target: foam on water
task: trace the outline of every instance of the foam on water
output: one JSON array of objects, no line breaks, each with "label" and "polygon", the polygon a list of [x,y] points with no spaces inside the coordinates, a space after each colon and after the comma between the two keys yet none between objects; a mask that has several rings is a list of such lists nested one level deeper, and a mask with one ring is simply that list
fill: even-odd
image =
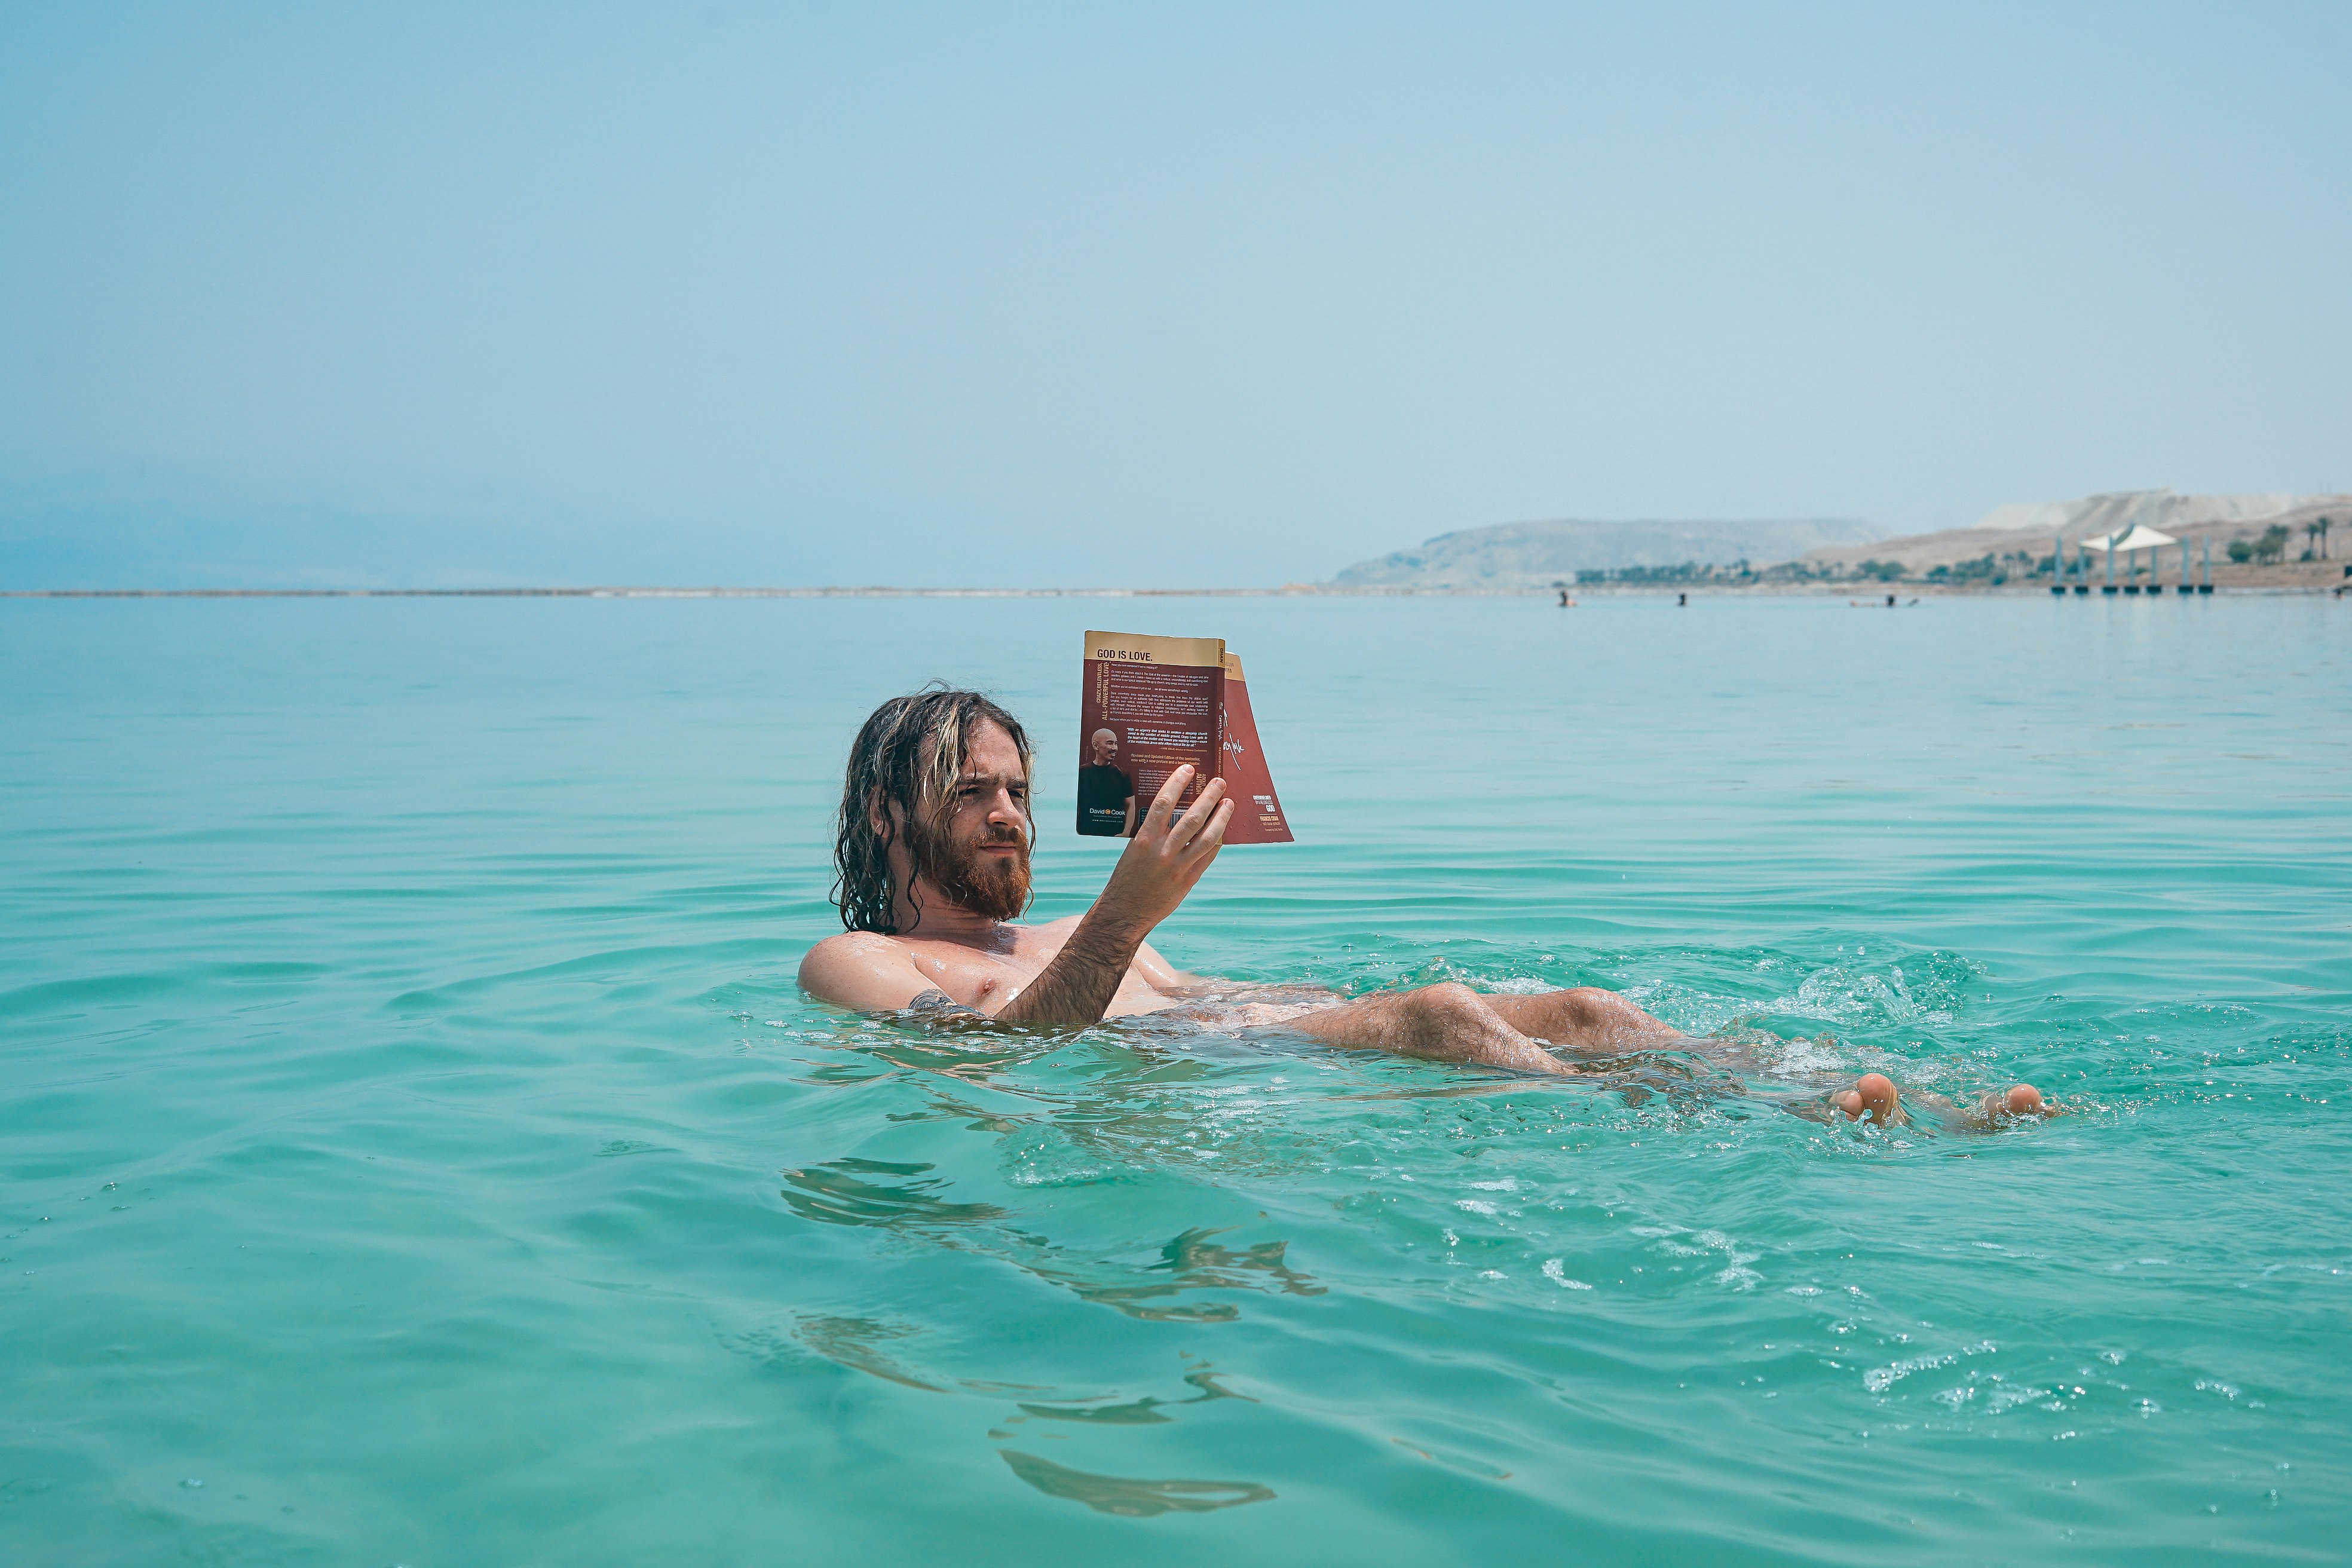
[{"label": "foam on water", "polygon": [[[1007,602],[12,604],[0,608],[0,1283],[7,1288],[0,1531],[28,1561],[509,1562],[1482,1559],[1740,1562],[2328,1557],[2352,1524],[2352,1404],[2340,1375],[2352,1314],[2352,689],[2341,605],[1942,601],[1892,617],[1807,602],[1156,601],[1137,629],[1223,634],[1248,656],[1265,745],[1302,842],[1229,854],[1154,942],[1181,964],[1248,981],[1612,987],[1753,1058],[1741,1072],[1662,1052],[1595,1082],[1548,1082],[1139,1022],[1001,1043],[845,1016],[798,994],[797,957],[827,930],[825,821],[845,738],[874,699],[935,675],[992,685],[1055,750],[1076,724],[1071,650],[1101,605]],[[1867,1068],[1958,1096],[2030,1078],[2075,1114],[1986,1137],[1809,1121],[1782,1104]],[[1042,779],[1041,916],[1082,909],[1109,856],[1063,833],[1071,780]]]}]

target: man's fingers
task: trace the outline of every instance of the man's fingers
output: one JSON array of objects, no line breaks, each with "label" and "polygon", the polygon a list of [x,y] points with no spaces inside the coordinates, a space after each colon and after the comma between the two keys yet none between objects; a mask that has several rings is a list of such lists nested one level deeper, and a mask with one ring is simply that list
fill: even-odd
[{"label": "man's fingers", "polygon": [[1202,790],[1193,803],[1171,829],[1171,837],[1181,849],[1196,838],[1223,798],[1224,781],[1213,778]]},{"label": "man's fingers", "polygon": [[1234,812],[1234,802],[1226,800],[1220,803],[1198,833],[1179,850],[1185,875],[1189,879],[1198,877],[1222,847],[1223,834]]},{"label": "man's fingers", "polygon": [[1165,806],[1173,816],[1177,805],[1195,770],[1192,764],[1181,764],[1171,773],[1155,795],[1150,808],[1154,812]]}]

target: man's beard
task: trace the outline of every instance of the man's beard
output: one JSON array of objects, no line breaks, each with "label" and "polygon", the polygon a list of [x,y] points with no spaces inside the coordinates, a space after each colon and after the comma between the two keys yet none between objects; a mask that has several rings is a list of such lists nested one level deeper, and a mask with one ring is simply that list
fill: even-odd
[{"label": "man's beard", "polygon": [[[1026,910],[1030,900],[1031,879],[1024,835],[990,835],[963,844],[940,843],[935,853],[925,856],[921,874],[954,906],[988,920],[1012,921]],[[1013,844],[1021,852],[1008,858],[988,853],[985,845]]]}]

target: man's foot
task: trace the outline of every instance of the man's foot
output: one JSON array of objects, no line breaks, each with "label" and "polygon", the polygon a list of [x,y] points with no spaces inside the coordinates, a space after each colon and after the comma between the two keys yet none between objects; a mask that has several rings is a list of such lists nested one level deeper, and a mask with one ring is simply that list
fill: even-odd
[{"label": "man's foot", "polygon": [[1990,1125],[1998,1125],[2008,1121],[2028,1117],[2050,1117],[2064,1113],[2063,1108],[2044,1099],[2036,1088],[2030,1084],[2019,1083],[2002,1091],[1986,1093],[1980,1098],[1978,1107],[1979,1119]]},{"label": "man's foot", "polygon": [[[1975,1103],[1963,1109],[1937,1095],[1923,1094],[1927,1108],[1950,1125],[1978,1129],[1996,1128],[2014,1120],[2064,1115],[2064,1108],[2044,1099],[2034,1086],[2020,1082],[2004,1090],[1984,1093]],[[1908,1115],[1892,1081],[1881,1073],[1864,1074],[1852,1087],[1829,1095],[1830,1105],[1851,1121],[1866,1119],[1877,1126],[1908,1121]]]},{"label": "man's foot", "polygon": [[1864,1075],[1851,1088],[1832,1093],[1830,1102],[1850,1120],[1867,1119],[1874,1124],[1885,1125],[1901,1120],[1902,1113],[1898,1093],[1893,1082],[1885,1075],[1874,1072]]}]

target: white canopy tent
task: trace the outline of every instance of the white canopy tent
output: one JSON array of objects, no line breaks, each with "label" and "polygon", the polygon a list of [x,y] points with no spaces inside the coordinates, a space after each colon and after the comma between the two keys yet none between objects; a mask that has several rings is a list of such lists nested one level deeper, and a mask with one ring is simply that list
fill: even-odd
[{"label": "white canopy tent", "polygon": [[2137,550],[2177,543],[2175,537],[2136,522],[2127,529],[2095,538],[2085,539],[2080,542],[2081,548],[2105,552]]},{"label": "white canopy tent", "polygon": [[[2137,522],[2125,529],[2079,542],[2078,549],[2101,552],[2106,558],[2107,593],[2114,593],[2115,559],[2117,552],[2143,551],[2179,542],[2175,537]],[[2135,555],[2128,563],[2131,582],[2125,591],[2135,594],[2141,592],[2138,583],[2138,561]],[[2152,553],[2148,559],[2149,592],[2162,592],[2156,582],[2157,563]],[[2182,561],[2183,583],[2187,582],[2187,558],[2184,545]]]}]

